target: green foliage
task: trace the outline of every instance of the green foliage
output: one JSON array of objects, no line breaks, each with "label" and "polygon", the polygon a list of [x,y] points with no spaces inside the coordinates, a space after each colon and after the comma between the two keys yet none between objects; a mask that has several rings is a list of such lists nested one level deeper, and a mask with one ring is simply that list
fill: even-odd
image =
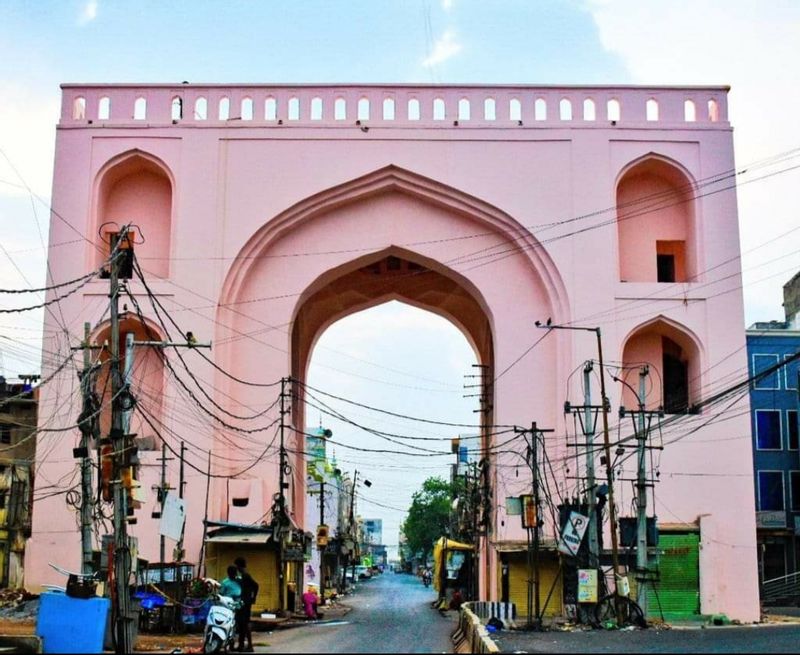
[{"label": "green foliage", "polygon": [[450,513],[452,500],[455,490],[452,484],[437,477],[433,477],[426,480],[419,491],[415,492],[412,498],[412,502],[402,528],[410,553],[421,553],[424,559],[430,554],[436,541],[447,533],[450,525]]}]

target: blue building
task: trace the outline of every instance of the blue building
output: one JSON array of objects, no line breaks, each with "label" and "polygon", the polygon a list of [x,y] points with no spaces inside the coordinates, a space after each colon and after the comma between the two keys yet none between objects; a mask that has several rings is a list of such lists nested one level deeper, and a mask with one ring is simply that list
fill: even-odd
[{"label": "blue building", "polygon": [[[800,571],[800,461],[798,417],[800,406],[800,385],[798,361],[794,360],[752,385],[750,390],[752,435],[754,454],[754,476],[756,500],[760,576],[762,582],[777,579]],[[747,330],[747,346],[750,375],[756,374],[790,359],[800,351],[800,272],[784,288],[784,307],[787,320],[756,323]]]}]

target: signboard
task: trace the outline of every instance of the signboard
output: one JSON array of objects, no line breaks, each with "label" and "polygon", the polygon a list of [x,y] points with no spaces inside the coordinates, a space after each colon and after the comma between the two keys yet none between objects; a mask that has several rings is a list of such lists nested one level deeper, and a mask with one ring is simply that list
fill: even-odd
[{"label": "signboard", "polygon": [[756,522],[757,528],[774,529],[787,528],[786,511],[758,511],[756,514]]},{"label": "signboard", "polygon": [[522,507],[521,502],[519,497],[507,497],[505,503],[505,508],[507,516],[520,516],[522,513]]},{"label": "signboard", "polygon": [[578,569],[578,592],[577,599],[578,603],[597,603],[598,599],[598,578],[596,569]]},{"label": "signboard", "polygon": [[159,528],[159,534],[176,541],[180,540],[183,530],[185,518],[185,501],[179,498],[176,494],[168,492],[166,495]]},{"label": "signboard", "polygon": [[583,515],[573,511],[570,515],[569,519],[563,529],[559,543],[558,550],[564,554],[575,557],[578,553],[582,541],[588,526],[589,518]]},{"label": "signboard", "polygon": [[519,497],[522,507],[522,511],[521,515],[522,519],[522,528],[529,529],[537,527],[537,508],[532,495],[523,495]]}]

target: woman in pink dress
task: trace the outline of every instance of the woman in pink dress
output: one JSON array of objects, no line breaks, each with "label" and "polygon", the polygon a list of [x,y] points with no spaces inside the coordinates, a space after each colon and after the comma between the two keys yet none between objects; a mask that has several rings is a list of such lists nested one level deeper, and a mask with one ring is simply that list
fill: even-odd
[{"label": "woman in pink dress", "polygon": [[314,619],[318,618],[317,609],[319,602],[319,598],[314,585],[309,585],[308,589],[302,596],[302,600],[306,617],[310,619]]}]

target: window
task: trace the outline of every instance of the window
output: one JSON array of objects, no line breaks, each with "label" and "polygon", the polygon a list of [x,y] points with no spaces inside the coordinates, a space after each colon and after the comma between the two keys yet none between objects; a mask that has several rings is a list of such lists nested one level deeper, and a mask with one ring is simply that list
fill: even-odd
[{"label": "window", "polygon": [[513,121],[518,121],[522,119],[522,113],[521,104],[520,100],[516,98],[511,98],[509,105],[509,119]]},{"label": "window", "polygon": [[789,471],[790,479],[791,511],[800,512],[800,471]]},{"label": "window", "polygon": [[610,121],[619,121],[621,118],[621,107],[620,102],[616,99],[610,99],[607,104],[607,119]]},{"label": "window", "polygon": [[[752,360],[753,375],[756,375],[779,363],[779,355],[775,354],[754,354]],[[759,379],[754,384],[754,388],[761,390],[776,390],[780,388],[780,381],[778,372],[776,371]]]},{"label": "window", "polygon": [[458,120],[470,120],[470,102],[467,98],[463,98],[459,100],[458,107]]},{"label": "window", "polygon": [[0,425],[0,443],[5,444],[11,444],[11,430],[12,426],[4,423]]},{"label": "window", "polygon": [[334,120],[346,120],[346,100],[341,97],[337,97],[334,102]]},{"label": "window", "polygon": [[383,120],[387,121],[391,121],[395,120],[395,102],[393,98],[385,98],[383,102]]},{"label": "window", "polygon": [[596,111],[595,104],[593,100],[589,98],[584,100],[583,107],[583,119],[586,121],[596,121]]},{"label": "window", "polygon": [[659,121],[659,106],[657,100],[652,98],[647,100],[646,105],[646,121]]},{"label": "window", "polygon": [[446,117],[445,101],[441,98],[435,98],[433,102],[433,120],[444,120]]},{"label": "window", "polygon": [[774,542],[763,543],[762,566],[762,579],[766,581],[784,577],[786,574],[786,548],[783,542]]},{"label": "window", "polygon": [[[800,372],[800,361],[796,359],[788,363],[783,367],[785,379],[785,388],[788,390],[797,390]],[[788,360],[794,356],[793,354],[786,354],[783,359]]]},{"label": "window", "polygon": [[565,121],[572,120],[572,105],[570,99],[563,98],[560,102],[559,106],[560,120]]},{"label": "window", "polygon": [[781,427],[781,412],[776,410],[755,410],[756,422],[756,435],[757,449],[762,450],[782,450]]},{"label": "window", "polygon": [[681,347],[676,343],[667,337],[662,336],[662,360],[663,382],[664,412],[671,414],[683,413],[688,410],[689,402],[689,382],[688,363]]},{"label": "window", "polygon": [[484,102],[484,119],[488,121],[492,121],[496,120],[496,106],[494,98],[486,98]]},{"label": "window", "polygon": [[686,282],[685,261],[685,241],[666,241],[656,240],[657,267],[657,282],[662,283]]},{"label": "window", "polygon": [[224,97],[219,100],[218,117],[219,120],[228,120],[230,117],[230,101],[228,97]]},{"label": "window", "polygon": [[135,100],[134,107],[134,114],[133,116],[134,120],[146,120],[146,115],[147,101],[145,97],[140,97]]},{"label": "window", "polygon": [[759,511],[784,511],[783,471],[758,471]]},{"label": "window", "polygon": [[98,120],[106,120],[110,119],[111,111],[111,102],[109,97],[103,97],[99,99],[98,108]]},{"label": "window", "polygon": [[265,99],[265,120],[270,121],[275,121],[277,118],[277,103],[275,97],[269,97]]},{"label": "window", "polygon": [[657,254],[657,281],[660,283],[671,283],[675,282],[675,260],[674,255],[668,254]]},{"label": "window", "polygon": [[288,102],[288,120],[292,121],[296,121],[300,119],[300,102],[299,98],[295,97],[291,97]]},{"label": "window", "polygon": [[207,120],[207,101],[204,97],[200,97],[196,99],[194,112],[194,116],[195,120],[202,121]]},{"label": "window", "polygon": [[691,100],[687,99],[684,103],[684,118],[686,122],[696,122],[696,108],[695,103]]},{"label": "window", "polygon": [[357,106],[357,120],[369,120],[370,116],[370,102],[368,98],[363,97],[359,99]]},{"label": "window", "polygon": [[172,99],[171,108],[171,120],[178,120],[182,119],[183,115],[183,106],[182,99],[176,96]]},{"label": "window", "polygon": [[73,102],[73,116],[72,116],[74,120],[81,120],[85,119],[86,101],[84,97],[76,97]]},{"label": "window", "polygon": [[311,101],[310,106],[310,119],[313,121],[318,121],[322,120],[323,116],[323,102],[322,98],[318,97],[314,97]]},{"label": "window", "polygon": [[717,102],[712,99],[708,101],[708,117],[711,122],[717,122],[719,119],[719,110]]},{"label": "window", "polygon": [[408,121],[415,121],[420,120],[420,103],[418,99],[413,98],[408,101],[407,111],[408,113]]},{"label": "window", "polygon": [[244,97],[241,102],[240,116],[242,121],[249,121],[253,120],[253,100],[249,97]]},{"label": "window", "polygon": [[543,121],[547,119],[547,106],[545,98],[536,98],[534,106],[534,117],[536,121]]},{"label": "window", "polygon": [[787,410],[787,416],[788,450],[798,450],[798,444],[800,437],[800,429],[798,425],[798,410]]}]

